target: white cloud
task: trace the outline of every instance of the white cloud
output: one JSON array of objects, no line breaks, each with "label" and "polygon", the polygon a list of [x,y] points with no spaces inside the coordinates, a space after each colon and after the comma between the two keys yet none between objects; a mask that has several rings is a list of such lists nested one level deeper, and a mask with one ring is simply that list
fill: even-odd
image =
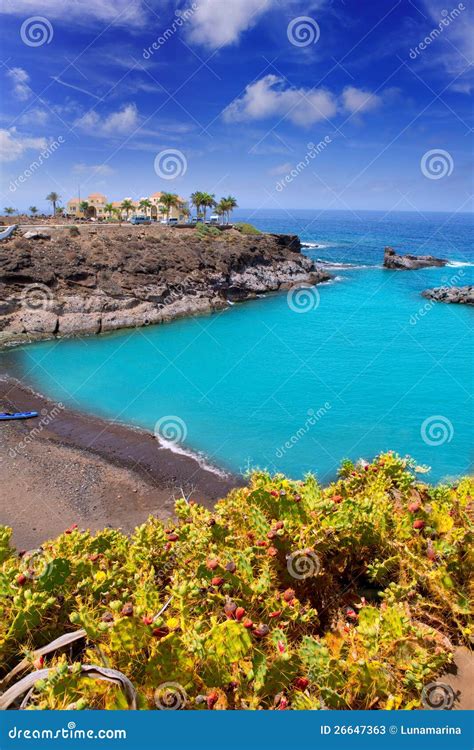
[{"label": "white cloud", "polygon": [[243,95],[225,108],[222,115],[225,122],[238,122],[262,120],[272,117],[282,118],[290,121],[297,126],[308,127],[319,121],[333,117],[339,111],[345,111],[353,114],[367,112],[379,107],[385,99],[392,95],[392,90],[387,89],[382,96],[351,86],[345,88],[340,97],[326,89],[294,88],[284,85],[284,78],[271,74],[247,86]]},{"label": "white cloud", "polygon": [[278,116],[289,120],[297,125],[308,126],[323,119],[335,116],[337,109],[337,101],[332,93],[323,89],[312,90],[308,89],[284,88],[283,79],[271,74],[247,86],[243,96],[235,100],[223,111],[223,119],[228,122],[235,122],[253,120],[262,120],[272,116]]},{"label": "white cloud", "polygon": [[49,118],[49,114],[47,110],[42,109],[38,108],[32,108],[26,112],[21,116],[19,121],[23,124],[43,125],[47,122]]},{"label": "white cloud", "polygon": [[378,107],[382,102],[382,98],[370,92],[351,86],[347,86],[342,93],[343,108],[351,113],[360,113],[372,110]]},{"label": "white cloud", "polygon": [[[237,42],[242,32],[252,27],[264,13],[276,4],[276,0],[236,0],[225,2],[225,0],[196,0],[197,8],[189,18],[186,24],[190,41],[212,48],[228,45]],[[192,2],[182,8],[188,7],[192,8]]]},{"label": "white cloud", "polygon": [[41,15],[52,21],[63,21],[68,24],[72,20],[77,23],[86,24],[92,20],[120,25],[142,26],[147,20],[146,7],[140,0],[75,0],[71,2],[60,2],[56,0],[12,0],[11,2],[3,3],[1,13],[15,15],[24,18]]},{"label": "white cloud", "polygon": [[31,137],[23,135],[17,132],[15,127],[8,129],[0,129],[0,161],[7,162],[14,161],[21,157],[27,150],[34,149],[39,151],[47,148],[48,144],[47,139],[43,137]]},{"label": "white cloud", "polygon": [[294,165],[289,162],[286,162],[286,163],[278,165],[269,170],[269,175],[276,176],[278,176],[290,172]]},{"label": "white cloud", "polygon": [[20,67],[15,67],[7,71],[6,76],[12,81],[14,96],[21,101],[26,101],[31,96],[32,92],[28,84],[30,77],[26,70]]},{"label": "white cloud", "polygon": [[[474,25],[474,11],[472,5],[468,2],[461,3],[465,9],[451,19],[449,25],[440,25],[441,20],[446,22],[446,8],[452,12],[452,8],[459,10],[458,4],[446,5],[445,0],[424,0],[423,4],[425,9],[430,15],[430,19],[427,23],[426,33],[428,36],[432,28],[441,28],[442,32],[424,53],[438,69],[443,67],[451,78],[459,77],[452,86],[453,90],[469,94],[474,88],[474,77],[472,65],[473,53]],[[428,26],[433,21],[433,27]]]},{"label": "white cloud", "polygon": [[84,163],[78,163],[73,166],[73,172],[76,174],[85,174],[97,176],[109,176],[115,174],[115,170],[106,164],[92,165],[88,165]]},{"label": "white cloud", "polygon": [[75,122],[75,126],[87,133],[98,136],[115,136],[126,135],[130,133],[138,127],[139,119],[137,108],[135,104],[129,104],[124,106],[116,112],[111,113],[105,117],[101,117],[95,110],[91,110],[81,117]]}]

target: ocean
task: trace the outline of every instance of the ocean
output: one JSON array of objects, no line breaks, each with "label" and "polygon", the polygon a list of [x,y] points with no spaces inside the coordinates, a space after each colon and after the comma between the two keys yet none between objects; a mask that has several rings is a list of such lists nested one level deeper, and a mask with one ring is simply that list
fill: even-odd
[{"label": "ocean", "polygon": [[[304,252],[329,269],[335,279],[312,289],[262,297],[210,315],[96,337],[44,342],[13,350],[7,356],[26,381],[43,393],[66,404],[110,419],[153,430],[175,450],[193,452],[205,463],[219,470],[242,473],[257,467],[298,477],[312,471],[324,483],[334,478],[342,459],[369,459],[388,448],[430,467],[428,481],[452,478],[473,470],[473,310],[465,306],[433,303],[419,293],[430,286],[474,284],[473,221],[469,214],[239,210],[233,219],[249,221],[262,230],[298,234],[305,245]],[[393,273],[381,268],[386,244],[401,253],[429,254],[450,259],[447,267]]]}]

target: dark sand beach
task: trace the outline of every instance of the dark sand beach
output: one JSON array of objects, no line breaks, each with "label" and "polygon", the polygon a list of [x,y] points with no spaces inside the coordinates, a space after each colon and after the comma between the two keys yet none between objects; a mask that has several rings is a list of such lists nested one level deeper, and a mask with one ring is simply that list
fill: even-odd
[{"label": "dark sand beach", "polygon": [[197,459],[162,448],[152,434],[65,409],[37,394],[15,379],[0,380],[0,411],[35,410],[41,415],[38,419],[0,422],[1,471],[0,502],[0,523],[14,527],[13,541],[18,548],[29,549],[54,536],[73,523],[95,530],[107,525],[130,531],[152,514],[164,519],[173,514],[174,500],[182,493],[210,507],[238,483],[238,478],[221,476],[200,466]]}]

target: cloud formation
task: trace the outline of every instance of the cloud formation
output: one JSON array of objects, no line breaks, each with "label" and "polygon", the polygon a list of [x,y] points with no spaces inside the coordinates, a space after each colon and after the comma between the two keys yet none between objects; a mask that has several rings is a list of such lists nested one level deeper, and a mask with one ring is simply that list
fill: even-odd
[{"label": "cloud formation", "polygon": [[23,155],[27,150],[34,149],[39,151],[47,148],[48,142],[46,138],[42,137],[32,137],[21,134],[17,132],[16,128],[13,127],[8,129],[0,129],[0,162],[6,162],[15,161]]},{"label": "cloud formation", "polygon": [[356,112],[360,113],[372,110],[378,107],[382,102],[382,97],[375,94],[352,86],[347,86],[342,93],[342,100],[344,109],[352,114]]},{"label": "cloud formation", "polygon": [[229,3],[222,0],[196,0],[197,8],[187,22],[188,40],[213,49],[235,43],[243,32],[254,26],[263,14],[276,4],[276,0],[235,0]]},{"label": "cloud formation", "polygon": [[290,121],[297,126],[308,127],[317,122],[334,117],[339,110],[353,113],[370,111],[381,105],[382,97],[355,87],[345,87],[340,98],[326,89],[294,88],[285,85],[284,80],[278,76],[271,74],[247,86],[243,95],[232,102],[223,110],[223,119],[227,122],[240,122],[266,119],[276,117]]},{"label": "cloud formation", "polygon": [[95,110],[91,110],[78,119],[74,125],[79,129],[91,135],[102,136],[114,136],[127,135],[134,131],[138,126],[139,122],[138,110],[135,104],[128,104],[123,106],[120,110],[111,113],[105,117],[101,117]]},{"label": "cloud formation", "polygon": [[32,92],[28,84],[30,79],[29,75],[26,70],[20,67],[14,67],[6,73],[7,77],[13,82],[13,92],[16,98],[21,101],[26,101],[31,96]]},{"label": "cloud formation", "polygon": [[60,2],[56,0],[16,0],[2,4],[1,13],[23,17],[43,15],[50,21],[63,21],[68,23],[72,20],[81,24],[88,24],[91,20],[122,25],[142,26],[146,17],[146,6],[139,0],[74,0],[74,2]]},{"label": "cloud formation", "polygon": [[106,164],[90,165],[83,163],[78,163],[73,165],[73,172],[76,174],[84,174],[98,176],[110,176],[115,174],[115,170],[111,167]]}]

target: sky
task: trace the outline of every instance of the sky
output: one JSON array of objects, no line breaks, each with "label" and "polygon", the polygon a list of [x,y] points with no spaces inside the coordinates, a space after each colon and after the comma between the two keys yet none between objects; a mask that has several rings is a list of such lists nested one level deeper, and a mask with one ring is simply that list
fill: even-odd
[{"label": "sky", "polygon": [[0,207],[47,209],[46,194],[56,190],[64,205],[69,198],[101,191],[109,200],[138,199],[158,191],[171,191],[187,198],[195,190],[236,197],[243,208],[438,211],[472,211],[472,154],[474,73],[472,66],[473,14],[472,1],[432,0],[189,0],[183,3],[153,0],[4,0],[1,12]]}]

